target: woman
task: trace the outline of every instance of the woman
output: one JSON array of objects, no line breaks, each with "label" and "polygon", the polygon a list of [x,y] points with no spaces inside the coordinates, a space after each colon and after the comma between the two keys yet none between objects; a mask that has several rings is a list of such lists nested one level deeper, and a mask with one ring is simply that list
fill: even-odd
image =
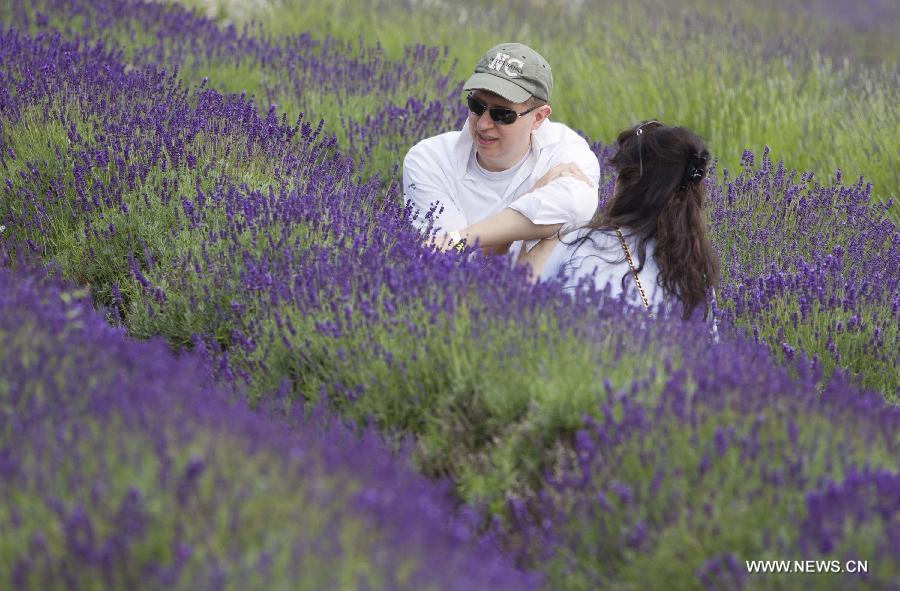
[{"label": "woman", "polygon": [[626,291],[626,300],[652,311],[661,305],[666,309],[679,302],[683,318],[690,318],[697,309],[708,311],[707,295],[719,282],[719,260],[708,238],[703,211],[704,182],[709,154],[701,138],[686,128],[667,126],[657,121],[650,121],[620,133],[616,141],[617,152],[609,161],[618,173],[613,195],[598,218],[585,227],[562,238],[545,239],[530,251],[519,256],[519,263],[531,265],[534,280],[562,276],[566,289],[571,289],[590,276],[598,289],[609,285],[614,296]]}]

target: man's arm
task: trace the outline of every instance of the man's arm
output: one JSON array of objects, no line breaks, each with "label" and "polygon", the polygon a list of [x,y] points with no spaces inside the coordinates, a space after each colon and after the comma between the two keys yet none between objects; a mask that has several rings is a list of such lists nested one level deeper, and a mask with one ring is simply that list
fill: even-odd
[{"label": "man's arm", "polygon": [[[509,207],[500,212],[460,231],[460,238],[464,239],[470,244],[476,243],[496,254],[501,254],[507,251],[511,243],[517,240],[535,240],[552,237],[563,227],[564,222],[548,223],[537,223],[516,209]],[[561,192],[563,198],[569,195],[576,195],[580,192],[591,195],[590,199],[596,202],[596,185],[573,163],[563,163],[552,168],[538,181],[531,193],[546,190],[547,186],[552,190]],[[443,236],[437,243],[443,248],[448,248],[454,244],[449,236]]]},{"label": "man's arm", "polygon": [[539,239],[551,236],[562,227],[561,223],[545,225],[536,224],[521,213],[510,208],[506,208],[497,214],[476,223],[460,231],[460,236],[470,244],[477,242],[482,247],[486,248],[505,247],[517,240]]},{"label": "man's arm", "polygon": [[[548,173],[535,186],[532,190],[518,198],[509,207],[521,213],[537,224],[562,223],[566,231],[587,223],[593,216],[598,205],[598,188],[600,176],[600,168],[598,159],[584,140],[578,137],[576,141],[571,141],[553,155]],[[568,174],[558,175],[549,182],[541,183],[555,170],[566,170],[570,168],[578,171],[582,174]]]}]

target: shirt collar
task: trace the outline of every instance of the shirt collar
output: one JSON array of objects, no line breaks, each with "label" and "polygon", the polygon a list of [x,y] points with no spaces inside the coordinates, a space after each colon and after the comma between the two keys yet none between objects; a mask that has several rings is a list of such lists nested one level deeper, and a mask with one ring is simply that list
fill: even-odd
[{"label": "shirt collar", "polygon": [[458,137],[453,151],[455,168],[461,173],[464,173],[466,169],[469,155],[474,144],[469,127],[467,118],[462,128]]}]

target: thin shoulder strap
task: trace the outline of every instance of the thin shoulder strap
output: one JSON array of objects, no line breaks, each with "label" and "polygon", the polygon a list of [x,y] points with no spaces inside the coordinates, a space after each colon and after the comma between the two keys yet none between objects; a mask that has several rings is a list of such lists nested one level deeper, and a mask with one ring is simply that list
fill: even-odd
[{"label": "thin shoulder strap", "polygon": [[638,290],[645,308],[651,315],[649,302],[640,280],[637,268],[635,266],[626,242],[624,237],[619,227],[615,227],[615,231],[618,237],[626,257],[628,263],[631,268]]}]

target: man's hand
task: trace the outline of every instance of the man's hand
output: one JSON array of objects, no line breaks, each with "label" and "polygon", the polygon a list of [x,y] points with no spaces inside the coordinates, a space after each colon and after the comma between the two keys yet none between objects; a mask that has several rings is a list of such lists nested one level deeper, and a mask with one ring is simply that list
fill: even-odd
[{"label": "man's hand", "polygon": [[578,165],[572,162],[568,162],[555,165],[544,174],[530,190],[533,191],[542,187],[556,179],[564,177],[571,177],[580,180],[593,187],[591,180],[587,177]]},{"label": "man's hand", "polygon": [[454,232],[450,233],[445,233],[437,234],[427,243],[431,246],[433,246],[439,250],[445,252],[449,251],[453,249],[462,250],[465,244],[461,239],[459,232]]}]

